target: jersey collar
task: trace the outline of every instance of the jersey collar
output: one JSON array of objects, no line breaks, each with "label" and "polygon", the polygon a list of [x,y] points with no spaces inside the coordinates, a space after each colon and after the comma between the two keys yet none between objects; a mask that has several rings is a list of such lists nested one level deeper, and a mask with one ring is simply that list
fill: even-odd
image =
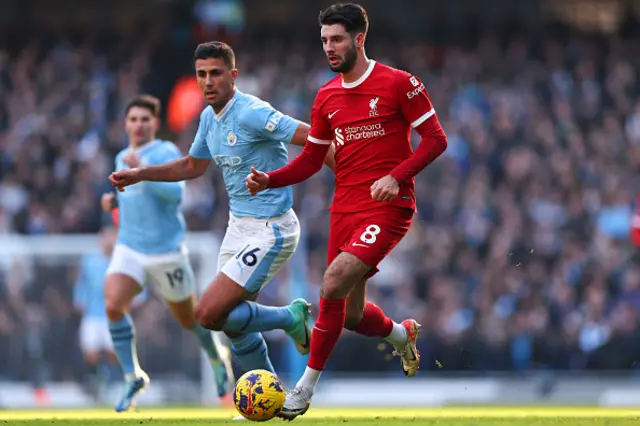
[{"label": "jersey collar", "polygon": [[[142,146],[141,148],[137,149],[137,152],[140,153],[144,152],[154,146],[158,144],[160,141],[159,139],[155,139],[151,141],[150,141]],[[129,148],[132,149],[134,148]]]},{"label": "jersey collar", "polygon": [[219,121],[224,118],[235,102],[239,91],[235,87],[234,89],[234,93],[233,97],[229,100],[223,109],[217,114],[216,115],[214,111],[214,117],[215,117],[217,121]]},{"label": "jersey collar", "polygon": [[349,83],[348,83],[343,80],[342,81],[342,87],[345,88],[354,88],[358,86],[364,82],[369,76],[372,72],[374,68],[376,62],[373,60],[369,60],[369,64],[367,69],[359,79],[353,82]]}]

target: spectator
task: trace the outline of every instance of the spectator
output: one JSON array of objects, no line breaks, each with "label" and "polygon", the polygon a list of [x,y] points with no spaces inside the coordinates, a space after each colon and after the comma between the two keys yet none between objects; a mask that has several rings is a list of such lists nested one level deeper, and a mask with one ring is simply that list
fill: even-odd
[{"label": "spectator", "polygon": [[[446,369],[527,369],[544,365],[556,368],[631,368],[626,359],[603,356],[625,347],[637,359],[639,346],[622,343],[638,333],[637,305],[640,279],[629,238],[640,156],[640,65],[634,53],[635,42],[613,39],[595,40],[572,32],[567,42],[558,43],[550,32],[544,40],[523,38],[507,43],[503,52],[493,38],[481,39],[474,49],[451,46],[420,57],[431,47],[419,43],[391,49],[382,44],[379,59],[410,70],[424,80],[451,143],[446,155],[417,177],[418,214],[409,235],[384,263],[382,272],[371,281],[370,296],[399,320],[410,314],[423,320],[424,369],[439,369],[433,357]],[[146,88],[144,79],[158,70],[153,79],[169,85],[184,69],[166,61],[157,69],[152,58],[162,45],[159,37],[132,40],[126,33],[106,51],[60,40],[32,42],[15,57],[0,51],[0,232],[30,234],[97,232],[103,222],[97,197],[104,191],[115,153],[124,143],[120,113],[123,102]],[[318,87],[333,76],[319,57],[320,46],[301,43],[291,50],[249,39],[236,46],[241,76],[238,87],[272,101],[279,109],[305,120]],[[302,221],[310,253],[308,263],[311,299],[318,296],[316,286],[325,267],[331,173],[324,171],[294,188],[297,210]],[[211,170],[207,178],[189,183],[184,206],[190,229],[221,232],[227,221],[227,200],[219,171]],[[156,304],[140,314],[156,346],[170,346],[170,331],[157,331]],[[0,302],[0,341],[20,328],[22,319],[12,317],[11,310]],[[63,289],[48,290],[47,308],[60,324],[68,309],[60,300]],[[347,370],[368,368],[367,360],[337,356],[334,367]],[[193,138],[194,126],[171,137],[185,153]],[[34,279],[23,284],[32,291],[44,292],[44,282]],[[274,290],[269,295],[285,303],[287,292]],[[39,79],[31,78],[33,68],[39,70]]]}]

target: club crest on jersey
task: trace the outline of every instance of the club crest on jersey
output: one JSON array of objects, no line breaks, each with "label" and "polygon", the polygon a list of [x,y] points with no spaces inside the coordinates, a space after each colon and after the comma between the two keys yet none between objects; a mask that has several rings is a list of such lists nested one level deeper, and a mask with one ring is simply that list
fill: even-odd
[{"label": "club crest on jersey", "polygon": [[226,137],[228,145],[232,146],[236,144],[237,140],[237,138],[236,134],[232,131],[231,130],[227,132],[227,137]]},{"label": "club crest on jersey", "polygon": [[377,98],[372,98],[369,103],[369,109],[370,107],[369,116],[371,117],[378,116],[378,106],[379,97],[375,97]]}]

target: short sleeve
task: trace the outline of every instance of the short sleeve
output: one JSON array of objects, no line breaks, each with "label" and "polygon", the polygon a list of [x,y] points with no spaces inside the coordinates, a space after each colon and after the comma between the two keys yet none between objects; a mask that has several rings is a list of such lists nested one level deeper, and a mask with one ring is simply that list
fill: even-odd
[{"label": "short sleeve", "polygon": [[435,115],[435,111],[424,84],[416,77],[405,72],[399,71],[397,79],[397,83],[400,108],[403,115],[408,122],[415,128],[423,123],[431,117]]},{"label": "short sleeve", "polygon": [[206,137],[208,129],[208,123],[211,113],[209,112],[210,108],[208,106],[203,112],[200,117],[200,121],[197,132],[195,136],[194,141],[191,146],[189,151],[189,155],[195,158],[202,159],[211,159],[211,155],[206,141]]},{"label": "short sleeve", "polygon": [[249,129],[261,139],[290,143],[296,130],[300,123],[298,120],[294,119],[289,116],[282,113],[266,102],[261,104],[250,107],[242,118],[242,123],[245,128]]},{"label": "short sleeve", "polygon": [[309,131],[308,141],[319,144],[332,144],[333,136],[330,123],[327,116],[323,115],[321,111],[321,103],[320,94],[318,94],[315,99],[312,108],[310,122],[311,127]]}]

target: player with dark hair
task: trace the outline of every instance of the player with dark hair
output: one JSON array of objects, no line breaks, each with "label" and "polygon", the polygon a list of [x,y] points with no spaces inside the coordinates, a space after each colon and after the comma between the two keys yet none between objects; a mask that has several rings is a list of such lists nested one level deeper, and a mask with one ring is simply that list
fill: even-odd
[{"label": "player with dark hair", "polygon": [[[331,70],[341,73],[320,89],[313,104],[309,140],[302,153],[286,166],[267,174],[254,169],[246,179],[249,192],[255,194],[268,188],[277,188],[301,182],[318,171],[328,150],[335,143],[336,185],[331,214],[328,254],[329,266],[323,278],[318,320],[313,331],[310,357],[304,375],[288,395],[281,415],[290,420],[307,411],[321,373],[343,329],[347,328],[362,335],[382,337],[395,346],[394,354],[400,355],[403,372],[411,378],[419,369],[419,355],[416,345],[420,325],[412,319],[396,324],[376,305],[366,301],[366,280],[377,272],[377,266],[405,235],[409,228],[416,208],[414,176],[444,152],[447,146],[447,140],[423,83],[415,76],[368,59],[364,48],[368,27],[367,13],[359,4],[333,4],[320,14],[321,39]],[[411,127],[415,129],[423,139],[414,153],[411,147],[410,138]]]},{"label": "player with dark hair", "polygon": [[[183,328],[192,331],[207,354],[215,375],[219,397],[227,395],[233,383],[230,357],[225,347],[219,352],[211,331],[201,326],[196,320],[194,309],[196,283],[184,243],[185,231],[184,219],[180,209],[185,185],[179,183],[152,182],[134,186],[130,191],[118,193],[117,199],[113,193],[103,194],[102,206],[105,211],[112,211],[119,232],[107,271],[105,286],[105,304],[114,351],[125,375],[125,384],[122,396],[115,406],[116,411],[126,411],[133,405],[136,395],[149,385],[149,377],[141,368],[138,362],[135,339],[135,330],[129,311],[133,300],[147,284],[152,284],[164,298],[173,315]],[[171,142],[157,139],[156,134],[159,124],[160,102],[157,98],[147,95],[140,95],[128,103],[125,109],[125,127],[130,145],[116,156],[116,170],[128,170],[143,164],[163,164],[181,157],[179,149]]]},{"label": "player with dark hair", "polygon": [[[305,146],[308,138],[309,126],[279,112],[268,103],[238,90],[234,84],[239,71],[235,67],[235,57],[232,48],[221,42],[199,44],[194,55],[195,69],[198,83],[208,105],[202,113],[198,130],[188,155],[167,164],[117,171],[110,176],[111,183],[123,192],[125,187],[145,181],[173,182],[197,178],[205,172],[212,161],[221,169],[230,201],[230,220],[219,252],[217,276],[204,292],[196,307],[196,316],[201,326],[214,330],[222,330],[230,337],[233,351],[247,370],[264,369],[274,372],[261,331],[282,329],[294,340],[300,353],[309,353],[311,332],[308,305],[303,299],[294,300],[289,306],[277,307],[265,306],[254,302],[260,290],[285,265],[296,249],[300,235],[299,222],[292,208],[293,200],[291,188],[281,188],[265,191],[255,198],[246,191],[245,180],[252,164],[271,169],[284,166],[288,161],[287,143]],[[325,154],[329,165],[334,156]]]}]

